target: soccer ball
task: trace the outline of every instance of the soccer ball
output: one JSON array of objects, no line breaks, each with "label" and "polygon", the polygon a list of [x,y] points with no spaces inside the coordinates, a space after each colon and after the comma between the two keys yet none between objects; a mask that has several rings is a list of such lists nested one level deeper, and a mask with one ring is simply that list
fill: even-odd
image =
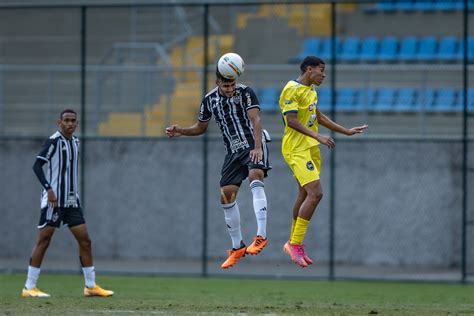
[{"label": "soccer ball", "polygon": [[234,53],[227,53],[220,57],[217,65],[218,71],[222,76],[228,79],[235,79],[239,76],[244,72],[244,62],[242,58],[238,54]]}]

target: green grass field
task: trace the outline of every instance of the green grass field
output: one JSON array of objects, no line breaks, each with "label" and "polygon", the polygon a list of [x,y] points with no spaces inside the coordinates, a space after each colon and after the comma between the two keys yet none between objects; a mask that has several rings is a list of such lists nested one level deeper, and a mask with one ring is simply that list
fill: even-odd
[{"label": "green grass field", "polygon": [[220,278],[150,277],[98,276],[98,284],[115,291],[115,296],[108,298],[87,298],[82,296],[83,280],[82,276],[56,275],[41,275],[39,287],[53,296],[49,298],[21,298],[19,294],[25,280],[25,275],[0,275],[0,315],[173,315],[474,315],[474,285],[462,285],[418,283],[372,282],[341,282]]}]

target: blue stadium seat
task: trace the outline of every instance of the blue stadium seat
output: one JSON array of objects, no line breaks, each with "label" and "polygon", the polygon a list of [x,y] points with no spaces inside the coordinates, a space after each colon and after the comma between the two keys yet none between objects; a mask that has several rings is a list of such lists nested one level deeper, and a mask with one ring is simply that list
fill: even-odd
[{"label": "blue stadium seat", "polygon": [[458,40],[456,37],[452,36],[447,36],[442,38],[439,42],[439,47],[438,51],[437,56],[436,58],[441,61],[448,62],[452,62],[456,61],[457,57],[458,45],[459,45]]},{"label": "blue stadium seat", "polygon": [[[468,47],[467,52],[467,56],[469,61],[474,61],[474,36],[468,36],[467,43]],[[463,37],[462,39],[461,37],[458,47],[457,55],[456,53],[458,59],[461,60],[463,59],[464,43]]]},{"label": "blue stadium seat", "polygon": [[371,36],[364,39],[363,39],[361,44],[360,59],[363,62],[372,62],[376,61],[379,50],[378,51],[379,45],[379,41],[377,37]]},{"label": "blue stadium seat", "polygon": [[437,54],[437,39],[433,36],[425,36],[427,37],[422,37],[419,41],[419,48],[416,56],[419,61],[428,62],[434,61]]},{"label": "blue stadium seat", "polygon": [[427,11],[436,9],[435,8],[435,5],[433,0],[416,0],[414,3],[414,9],[419,10]]},{"label": "blue stadium seat", "polygon": [[351,88],[342,88],[338,90],[337,89],[336,98],[336,109],[339,111],[353,111],[356,109],[355,104],[355,96],[356,92],[355,89]]},{"label": "blue stadium seat", "polygon": [[277,88],[269,87],[267,88],[262,88],[258,90],[258,97],[260,104],[260,109],[264,112],[274,112],[279,110],[279,91]]},{"label": "blue stadium seat", "polygon": [[[320,48],[319,55],[323,60],[328,61],[332,60],[332,39],[331,37],[327,37],[322,40]],[[336,55],[339,55],[340,51],[341,41],[340,39],[336,37],[335,39],[336,45]]]},{"label": "blue stadium seat", "polygon": [[318,37],[309,37],[311,38],[306,38],[303,43],[303,47],[302,52],[299,53],[299,54],[289,58],[288,62],[291,63],[300,63],[304,58],[305,57],[309,55],[317,55],[320,49],[321,41],[322,40]]},{"label": "blue stadium seat", "polygon": [[365,88],[367,89],[362,89],[358,91],[358,98],[355,100],[354,105],[355,108],[363,110],[373,110],[377,95],[377,90],[376,90],[372,88]]},{"label": "blue stadium seat", "polygon": [[433,111],[433,107],[435,98],[435,90],[432,88],[424,88],[419,94],[417,101],[417,107],[423,110],[428,111]]},{"label": "blue stadium seat", "polygon": [[463,8],[463,0],[438,0],[436,1],[435,2],[435,8],[438,10],[458,10]]},{"label": "blue stadium seat", "polygon": [[373,6],[366,8],[365,11],[367,13],[386,12],[388,13],[393,12],[396,10],[396,0],[388,0],[384,1],[380,1],[378,2]]},{"label": "blue stadium seat", "polygon": [[399,11],[400,10],[408,12],[414,11],[415,7],[415,5],[414,1],[406,0],[400,0],[396,3],[396,7]]},{"label": "blue stadium seat", "polygon": [[332,95],[331,89],[326,87],[320,87],[322,88],[317,88],[318,102],[318,108],[323,111],[327,111],[331,109]]},{"label": "blue stadium seat", "polygon": [[378,56],[379,60],[383,62],[386,62],[395,61],[397,58],[398,40],[395,37],[391,36],[387,36],[387,37],[382,38],[380,45],[380,50]]},{"label": "blue stadium seat", "polygon": [[342,61],[352,62],[357,61],[359,60],[360,50],[360,43],[361,41],[359,37],[352,36],[347,38],[341,42],[341,50],[339,56],[338,54],[338,59]]},{"label": "blue stadium seat", "polygon": [[374,110],[377,111],[392,111],[394,110],[394,106],[396,90],[393,88],[380,88],[378,92],[378,96],[375,102],[374,106]]},{"label": "blue stadium seat", "polygon": [[448,112],[452,112],[456,110],[455,105],[456,107],[456,94],[457,94],[454,88],[442,88],[437,91],[437,95],[434,102],[433,109],[437,111]]},{"label": "blue stadium seat", "polygon": [[400,88],[398,91],[395,103],[394,102],[394,107],[396,111],[407,112],[413,112],[418,111],[416,100],[416,90],[412,88]]},{"label": "blue stadium seat", "polygon": [[[469,88],[467,94],[468,92],[467,103],[467,107],[469,112],[474,112],[474,88]],[[463,104],[464,99],[463,90],[458,90],[458,96],[456,104],[456,106],[455,106],[457,111],[463,111],[464,107],[464,102]]]},{"label": "blue stadium seat", "polygon": [[412,36],[407,36],[402,39],[400,45],[400,50],[398,56],[399,59],[406,62],[412,62],[416,60],[416,54],[418,46],[418,42],[416,37]]}]

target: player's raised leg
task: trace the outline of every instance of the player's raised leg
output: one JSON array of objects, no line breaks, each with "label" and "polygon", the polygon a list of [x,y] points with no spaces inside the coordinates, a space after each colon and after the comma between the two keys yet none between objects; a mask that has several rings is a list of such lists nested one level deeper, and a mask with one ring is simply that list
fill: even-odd
[{"label": "player's raised leg", "polygon": [[[252,242],[247,248],[246,252],[249,254],[255,255],[261,252],[268,242],[267,237],[266,231],[267,221],[267,201],[264,189],[263,176],[263,170],[251,170],[250,177],[249,177],[251,181],[250,186],[253,198],[253,205],[256,218],[257,222],[257,233]],[[252,180],[254,172],[258,174],[259,178]]]}]

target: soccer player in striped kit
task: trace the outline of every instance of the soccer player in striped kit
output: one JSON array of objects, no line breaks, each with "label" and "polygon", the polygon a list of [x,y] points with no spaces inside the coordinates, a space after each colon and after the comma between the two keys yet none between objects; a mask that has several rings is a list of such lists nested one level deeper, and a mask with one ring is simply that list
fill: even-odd
[{"label": "soccer player in striped kit", "polygon": [[[236,83],[235,79],[228,79],[224,77],[216,70],[216,87],[207,94],[201,102],[198,120],[194,125],[187,127],[175,125],[166,128],[166,132],[169,137],[200,135],[206,131],[210,120],[213,115],[221,131],[226,150],[226,154],[222,168],[220,184],[221,188],[221,205],[223,209],[225,220],[232,242],[232,249],[228,251],[228,258],[222,263],[221,268],[226,269],[235,265],[239,259],[247,254],[255,255],[261,252],[268,242],[266,234],[267,210],[267,203],[263,179],[271,168],[269,164],[267,144],[270,140],[270,136],[261,126],[259,112],[259,103],[256,95],[251,88],[240,83]],[[253,197],[253,203],[258,229],[253,241],[248,247],[244,244],[241,231],[240,213],[236,198],[241,182],[249,177],[250,186]]]},{"label": "soccer player in striped kit", "polygon": [[[66,109],[61,112],[58,122],[59,128],[45,143],[34,164],[33,169],[43,188],[41,199],[41,211],[36,244],[32,252],[25,286],[21,293],[21,297],[50,297],[50,295],[38,289],[36,284],[40,274],[40,268],[42,261],[56,228],[60,228],[60,223],[67,224],[72,234],[78,242],[80,259],[85,280],[85,286],[83,291],[85,296],[98,296],[105,297],[113,295],[113,291],[105,290],[95,283],[95,270],[93,263],[91,248],[91,243],[80,203],[78,189],[79,139],[73,135],[78,124],[76,111],[70,109]],[[46,175],[43,170],[44,164],[48,165]]]}]

